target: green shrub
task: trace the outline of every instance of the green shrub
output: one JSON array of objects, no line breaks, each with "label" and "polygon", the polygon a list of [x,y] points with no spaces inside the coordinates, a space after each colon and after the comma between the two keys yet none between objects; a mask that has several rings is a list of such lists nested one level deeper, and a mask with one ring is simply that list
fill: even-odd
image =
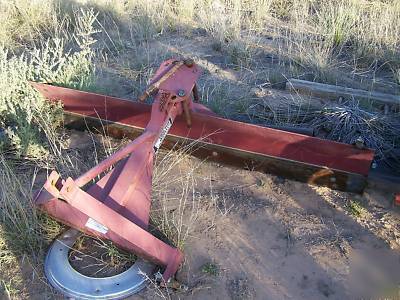
[{"label": "green shrub", "polygon": [[347,203],[346,207],[349,213],[355,217],[360,217],[364,214],[365,210],[358,201],[352,200],[351,200]]},{"label": "green shrub", "polygon": [[[12,55],[5,47],[0,48],[0,127],[4,129],[3,137],[0,143],[0,147],[13,149],[17,155],[39,158],[46,153],[46,144],[49,140],[49,134],[53,135],[60,123],[60,111],[59,106],[49,103],[30,85],[29,81],[36,81],[43,82],[80,89],[90,89],[94,81],[94,52],[91,47],[95,41],[92,35],[96,32],[93,28],[93,24],[96,19],[96,15],[92,10],[86,11],[81,10],[77,16],[76,27],[73,35],[74,45],[65,38],[58,38],[48,39],[45,43],[19,55]],[[77,46],[77,51],[71,50]],[[51,141],[58,140],[53,137]],[[70,49],[67,50],[67,43]]]}]

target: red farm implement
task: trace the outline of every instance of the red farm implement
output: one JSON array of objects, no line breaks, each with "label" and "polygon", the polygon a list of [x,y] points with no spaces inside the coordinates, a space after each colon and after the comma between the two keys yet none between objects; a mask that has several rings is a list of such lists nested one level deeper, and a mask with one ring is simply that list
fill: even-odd
[{"label": "red farm implement", "polygon": [[[170,60],[163,62],[140,100],[153,96],[154,100],[152,105],[64,88],[35,83],[32,85],[51,101],[62,101],[66,123],[73,127],[92,126],[104,126],[111,136],[136,138],[124,148],[118,151],[76,179],[70,178],[62,179],[58,173],[53,171],[36,197],[35,202],[41,209],[62,222],[80,231],[113,241],[114,243],[163,268],[163,280],[167,281],[174,275],[183,259],[182,252],[152,235],[148,230],[151,196],[152,174],[154,156],[161,145],[169,149],[179,140],[181,144],[198,141],[193,155],[237,166],[279,175],[309,183],[352,192],[363,192],[374,153],[371,149],[359,149],[353,146],[293,133],[220,118],[200,103],[196,85],[201,70],[190,60]],[[102,299],[123,297],[138,290],[145,279],[139,278],[135,289],[123,286],[123,278],[113,279],[114,286],[110,286],[110,280],[93,280],[82,283],[86,278],[74,277],[68,273],[58,274],[55,267],[49,267],[46,273],[52,284],[68,295]],[[63,243],[70,246],[76,233],[72,231],[62,237]],[[48,264],[58,264],[54,246],[48,254]],[[142,265],[142,269],[151,270],[149,266]],[[60,252],[66,251],[60,243]],[[129,276],[125,284],[129,286]]]}]

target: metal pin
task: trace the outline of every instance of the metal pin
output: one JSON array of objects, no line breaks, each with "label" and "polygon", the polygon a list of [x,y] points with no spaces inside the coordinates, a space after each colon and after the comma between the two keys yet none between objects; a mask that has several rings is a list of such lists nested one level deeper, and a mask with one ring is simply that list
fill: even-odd
[{"label": "metal pin", "polygon": [[184,90],[180,89],[180,91],[179,89],[177,95],[180,97],[184,97],[186,94]]}]

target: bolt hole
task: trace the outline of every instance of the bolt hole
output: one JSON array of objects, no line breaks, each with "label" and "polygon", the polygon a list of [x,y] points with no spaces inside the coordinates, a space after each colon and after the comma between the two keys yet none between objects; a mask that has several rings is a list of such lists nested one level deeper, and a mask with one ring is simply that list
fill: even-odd
[{"label": "bolt hole", "polygon": [[115,285],[119,286],[121,284],[118,283]]},{"label": "bolt hole", "polygon": [[98,293],[100,292],[100,289],[96,289],[95,292]]},{"label": "bolt hole", "polygon": [[62,247],[61,249],[60,247],[59,251],[63,251]]}]

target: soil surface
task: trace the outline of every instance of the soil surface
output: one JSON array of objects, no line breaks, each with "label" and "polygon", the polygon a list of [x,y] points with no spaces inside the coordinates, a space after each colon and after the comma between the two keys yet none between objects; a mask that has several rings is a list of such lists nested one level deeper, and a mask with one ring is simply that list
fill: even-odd
[{"label": "soil surface", "polygon": [[119,249],[109,241],[104,241],[97,238],[93,238],[89,236],[84,235],[79,237],[69,252],[68,256],[71,266],[80,273],[87,276],[99,278],[113,276],[125,271],[131,266],[132,266],[135,260],[135,255],[131,253]]},{"label": "soil surface", "polygon": [[[215,200],[216,207],[210,207],[199,219],[185,244],[185,263],[177,275],[177,279],[189,286],[189,292],[173,292],[168,296],[174,299],[316,299],[353,299],[383,297],[392,298],[399,297],[400,265],[399,246],[400,241],[399,210],[392,207],[392,197],[381,192],[367,189],[363,196],[331,190],[256,172],[234,169],[216,164],[202,163],[196,171],[196,191]],[[150,286],[148,290],[130,299],[146,299],[154,297],[154,289]],[[361,214],[356,217],[349,207],[353,200],[361,204]]]}]

